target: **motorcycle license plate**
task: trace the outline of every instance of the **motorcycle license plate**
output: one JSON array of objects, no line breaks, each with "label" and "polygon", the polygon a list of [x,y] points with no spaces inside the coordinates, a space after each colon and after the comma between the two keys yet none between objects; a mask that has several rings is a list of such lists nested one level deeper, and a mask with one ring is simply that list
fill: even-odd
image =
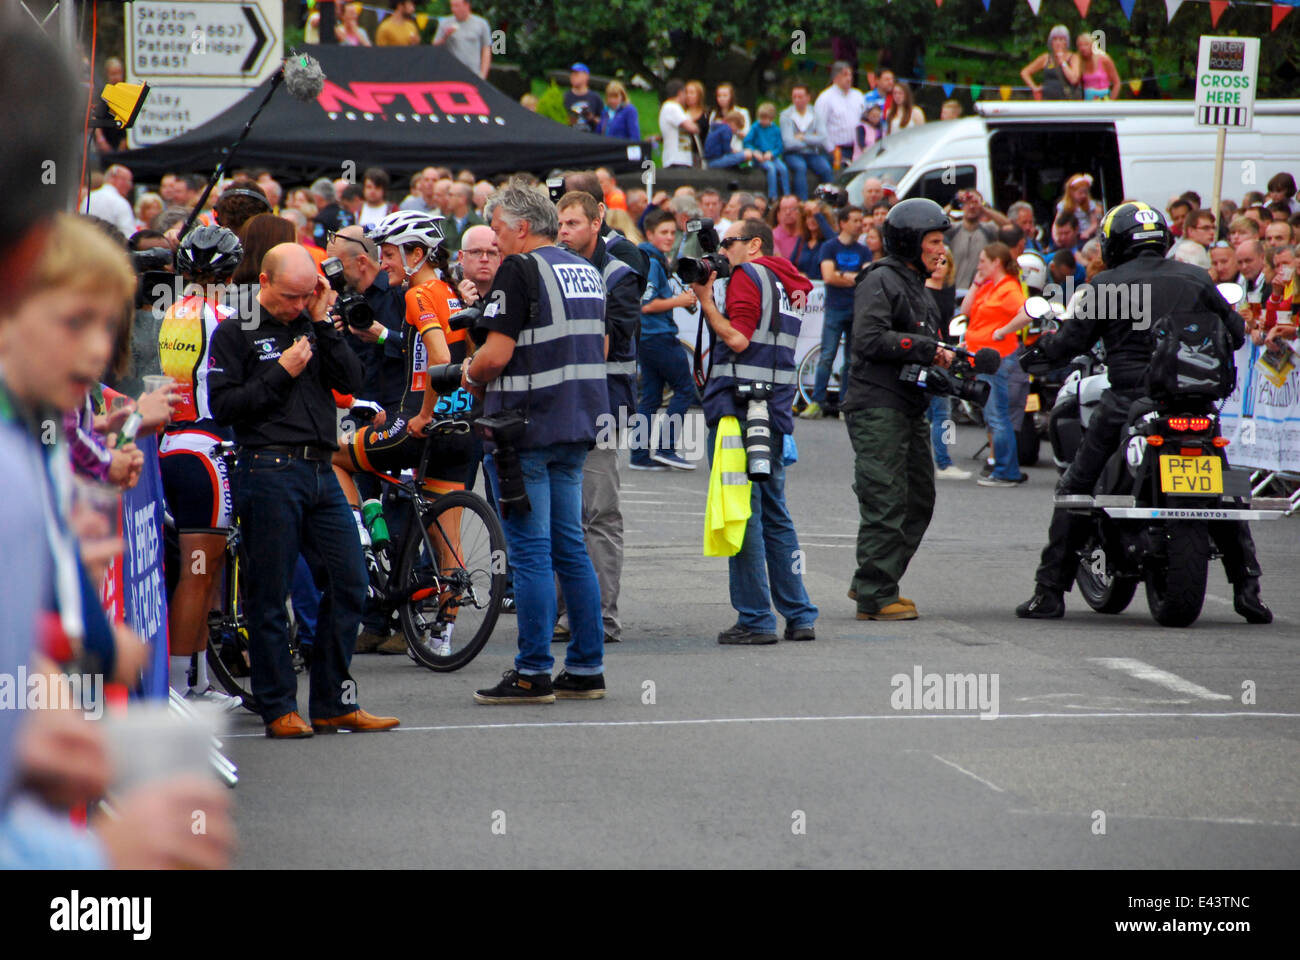
[{"label": "motorcycle license plate", "polygon": [[1030,413],[1039,412],[1040,410],[1040,399],[1037,393],[1032,393],[1027,396],[1025,410]]},{"label": "motorcycle license plate", "polygon": [[1161,492],[1172,494],[1223,494],[1222,460],[1215,456],[1183,457],[1163,454],[1160,458]]}]

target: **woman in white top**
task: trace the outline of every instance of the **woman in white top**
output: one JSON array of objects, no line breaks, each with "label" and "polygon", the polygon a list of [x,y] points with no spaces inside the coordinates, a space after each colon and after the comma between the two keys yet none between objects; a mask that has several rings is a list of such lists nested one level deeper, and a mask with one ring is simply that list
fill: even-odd
[{"label": "woman in white top", "polygon": [[1080,246],[1095,235],[1099,225],[1102,212],[1100,206],[1091,195],[1093,180],[1092,176],[1086,173],[1078,173],[1067,179],[1062,198],[1056,206],[1056,214],[1067,213],[1075,217],[1078,228]]},{"label": "woman in white top", "polygon": [[920,107],[915,105],[910,87],[905,81],[898,80],[892,93],[893,105],[890,111],[888,129],[891,134],[911,126],[923,125],[926,121],[924,114]]}]

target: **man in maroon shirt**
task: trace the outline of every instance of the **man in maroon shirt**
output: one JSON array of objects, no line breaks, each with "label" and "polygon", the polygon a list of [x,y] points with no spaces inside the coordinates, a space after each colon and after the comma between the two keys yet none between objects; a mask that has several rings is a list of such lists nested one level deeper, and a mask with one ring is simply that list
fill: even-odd
[{"label": "man in maroon shirt", "polygon": [[798,227],[800,212],[800,201],[794,194],[787,194],[780,199],[777,210],[777,225],[773,230],[773,237],[776,253],[788,260],[793,260],[793,255],[799,238]]}]

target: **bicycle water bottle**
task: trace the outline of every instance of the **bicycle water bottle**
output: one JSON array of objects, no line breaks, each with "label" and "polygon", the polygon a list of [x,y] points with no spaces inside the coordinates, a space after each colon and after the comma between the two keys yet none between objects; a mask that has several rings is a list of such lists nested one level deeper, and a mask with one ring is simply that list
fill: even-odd
[{"label": "bicycle water bottle", "polygon": [[370,534],[372,547],[379,548],[389,543],[390,537],[386,522],[383,515],[381,501],[373,498],[362,502],[362,514],[363,520]]}]

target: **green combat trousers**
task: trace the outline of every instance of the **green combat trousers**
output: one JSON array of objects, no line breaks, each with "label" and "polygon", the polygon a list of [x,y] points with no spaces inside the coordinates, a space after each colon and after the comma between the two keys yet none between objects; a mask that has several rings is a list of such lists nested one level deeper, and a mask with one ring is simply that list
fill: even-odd
[{"label": "green combat trousers", "polygon": [[857,568],[850,586],[856,593],[859,612],[874,613],[899,599],[899,583],[921,542],[933,512],[936,494],[929,425],[923,411],[913,415],[892,408],[872,408],[844,413],[844,417],[855,454],[854,489],[859,502],[860,522],[857,540]]}]

